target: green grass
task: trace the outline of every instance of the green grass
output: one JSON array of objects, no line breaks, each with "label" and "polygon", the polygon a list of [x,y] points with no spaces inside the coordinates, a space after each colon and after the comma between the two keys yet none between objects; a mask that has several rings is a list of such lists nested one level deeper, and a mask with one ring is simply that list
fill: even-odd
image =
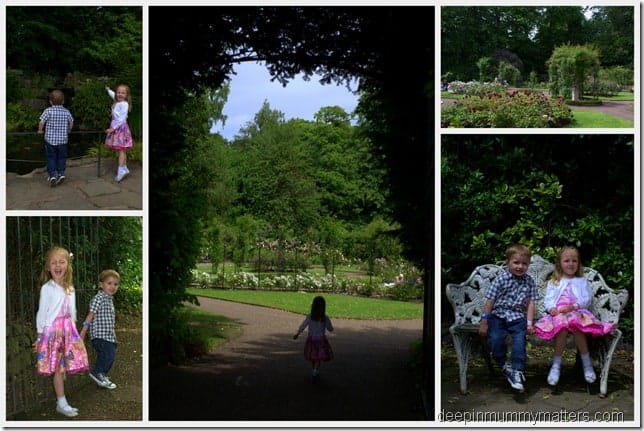
[{"label": "green grass", "polygon": [[[326,311],[330,317],[351,319],[372,320],[402,320],[422,318],[423,314],[423,304],[380,299],[368,298],[336,294],[322,294],[326,301]],[[318,293],[285,292],[245,290],[193,289],[186,289],[189,294],[261,306],[283,310],[305,315],[310,311],[311,302]]]},{"label": "green grass", "polygon": [[216,347],[226,342],[240,333],[240,326],[234,321],[223,316],[216,315],[197,309],[192,306],[187,306],[182,309],[183,317],[190,327],[194,332],[191,344],[198,346],[198,349],[204,351],[210,351]]},{"label": "green grass", "polygon": [[621,92],[616,95],[611,97],[601,97],[602,100],[615,101],[634,101],[634,93],[630,92]]},{"label": "green grass", "polygon": [[579,109],[572,107],[574,116],[573,122],[566,127],[571,128],[631,128],[635,126],[633,121],[624,119],[603,113],[591,110]]}]

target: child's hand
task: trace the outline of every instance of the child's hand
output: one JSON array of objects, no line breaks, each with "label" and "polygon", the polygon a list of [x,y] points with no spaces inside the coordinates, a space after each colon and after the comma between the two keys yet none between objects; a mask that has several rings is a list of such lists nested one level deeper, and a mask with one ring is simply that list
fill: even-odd
[{"label": "child's hand", "polygon": [[549,314],[554,317],[555,316],[559,314],[559,310],[558,312],[557,308],[553,308],[551,309]]},{"label": "child's hand", "polygon": [[573,305],[567,305],[559,308],[559,312],[563,313],[567,313],[573,311],[574,309]]},{"label": "child's hand", "polygon": [[527,328],[527,333],[531,335],[534,334],[535,330],[534,332],[534,327],[532,325],[528,325]]},{"label": "child's hand", "polygon": [[479,335],[484,337],[487,336],[488,328],[488,324],[487,319],[481,319],[479,327],[478,332]]},{"label": "child's hand", "polygon": [[108,134],[115,132],[114,131],[114,129],[113,128],[109,128],[104,131]]},{"label": "child's hand", "polygon": [[293,338],[294,340],[298,338],[299,334],[300,333],[297,333],[293,335]]}]

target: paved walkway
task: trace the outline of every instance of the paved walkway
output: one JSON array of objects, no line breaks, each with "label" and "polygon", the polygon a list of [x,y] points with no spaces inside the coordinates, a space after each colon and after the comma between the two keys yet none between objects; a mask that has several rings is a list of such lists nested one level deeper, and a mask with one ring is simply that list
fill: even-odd
[{"label": "paved walkway", "polygon": [[322,364],[320,382],[312,385],[310,378],[310,365],[303,357],[305,334],[296,341],[292,337],[304,316],[277,310],[199,297],[201,309],[231,318],[242,324],[242,334],[193,364],[181,366],[168,366],[150,371],[149,421],[180,421],[183,427],[186,420],[207,421],[280,421],[285,420],[314,421],[384,421],[423,421],[423,409],[419,391],[415,386],[415,376],[407,366],[411,342],[422,338],[422,320],[388,321],[374,321],[331,319],[336,330],[328,336],[335,353],[335,360]]},{"label": "paved walkway", "polygon": [[6,210],[142,210],[142,167],[140,162],[128,162],[130,173],[121,183],[115,183],[116,163],[115,158],[101,159],[101,168],[99,177],[96,157],[68,161],[65,180],[63,184],[52,188],[47,181],[46,168],[39,168],[26,175],[18,175],[14,173],[6,173]]}]

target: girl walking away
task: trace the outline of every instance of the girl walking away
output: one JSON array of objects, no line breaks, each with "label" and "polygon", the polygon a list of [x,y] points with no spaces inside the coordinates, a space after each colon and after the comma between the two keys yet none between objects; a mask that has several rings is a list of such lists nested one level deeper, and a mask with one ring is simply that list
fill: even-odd
[{"label": "girl walking away", "polygon": [[122,84],[117,87],[115,92],[108,87],[105,87],[109,95],[113,100],[111,119],[110,127],[106,131],[107,135],[105,145],[109,148],[118,151],[118,167],[115,181],[120,182],[128,173],[126,151],[132,148],[132,136],[127,122],[127,118],[132,105],[130,90],[128,86]]},{"label": "girl walking away", "polygon": [[586,334],[594,336],[602,336],[611,332],[614,328],[613,324],[601,322],[587,309],[593,297],[587,280],[583,275],[583,267],[581,263],[578,250],[570,245],[562,248],[558,254],[552,279],[548,283],[544,299],[544,306],[548,314],[541,318],[535,325],[535,332],[540,338],[549,340],[554,338],[554,352],[553,363],[546,381],[553,386],[557,385],[560,375],[562,355],[565,348],[567,335],[572,333],[576,345],[580,353],[586,382],[593,383],[596,379],[589,352]]},{"label": "girl walking away", "polygon": [[312,366],[312,380],[315,384],[319,378],[319,369],[321,362],[327,362],[334,358],[333,351],[325,333],[333,331],[333,326],[328,316],[326,316],[326,305],[323,296],[318,296],[313,299],[310,313],[305,318],[292,339],[297,339],[300,334],[308,327],[308,334],[305,345],[304,353],[305,359],[311,362]]},{"label": "girl walking away", "polygon": [[56,411],[68,417],[78,416],[78,409],[71,407],[66,399],[64,389],[65,373],[74,374],[89,370],[87,353],[84,344],[75,327],[76,315],[75,293],[72,280],[72,270],[69,251],[61,247],[55,247],[48,251],[41,274],[42,287],[40,293],[39,306],[36,317],[37,338],[33,345],[36,353],[36,372],[43,376],[53,376],[53,385],[57,400]]}]

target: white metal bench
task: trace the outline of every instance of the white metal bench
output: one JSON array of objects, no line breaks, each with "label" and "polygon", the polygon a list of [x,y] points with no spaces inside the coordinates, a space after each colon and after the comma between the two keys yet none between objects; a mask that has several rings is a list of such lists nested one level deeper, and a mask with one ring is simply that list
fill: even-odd
[{"label": "white metal bench", "polygon": [[[474,346],[481,342],[481,337],[477,334],[486,292],[492,282],[506,267],[503,262],[495,264],[487,264],[476,267],[468,279],[460,284],[446,284],[446,297],[453,306],[455,319],[449,330],[452,335],[459,365],[460,379],[460,391],[467,394],[467,367]],[[586,267],[583,272],[593,292],[593,299],[589,309],[598,319],[604,322],[617,323],[628,299],[628,290],[614,290],[608,287],[602,276],[594,269]],[[599,362],[600,370],[600,397],[606,397],[608,376],[612,356],[622,335],[621,331],[617,328],[603,337],[594,338],[590,344],[591,357]],[[539,295],[535,309],[535,321],[546,313],[543,304],[547,283],[554,269],[554,265],[535,255],[532,259],[528,271],[535,281]],[[488,355],[485,360],[491,365]]]}]

